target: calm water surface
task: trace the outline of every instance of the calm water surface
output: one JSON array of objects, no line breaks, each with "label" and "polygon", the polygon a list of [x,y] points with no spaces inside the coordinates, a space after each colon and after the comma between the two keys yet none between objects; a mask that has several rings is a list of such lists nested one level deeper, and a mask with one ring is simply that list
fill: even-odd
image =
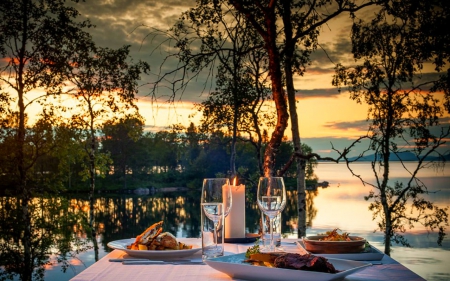
[{"label": "calm water surface", "polygon": [[[97,217],[97,221],[102,223],[103,231],[98,240],[100,246],[99,255],[100,259],[110,251],[106,246],[109,241],[133,237],[145,227],[156,220],[163,219],[170,229],[166,229],[180,237],[198,237],[199,208],[196,203],[199,192],[187,195],[168,194],[153,198],[138,198],[134,196],[126,196],[119,199],[98,198],[98,212],[102,214],[101,218]],[[372,221],[372,214],[368,209],[368,204],[363,197],[372,189],[368,186],[363,186],[357,178],[351,176],[345,165],[341,164],[325,164],[321,163],[316,170],[319,179],[330,183],[329,188],[319,188],[317,193],[310,202],[311,206],[309,217],[310,226],[307,231],[308,235],[318,233],[337,228],[352,234],[366,237],[370,243],[379,249],[383,250],[382,233],[376,231],[376,221]],[[423,227],[417,226],[405,235],[413,248],[407,248],[394,245],[391,256],[404,265],[427,280],[450,280],[450,242],[448,238],[444,240],[442,248],[436,244],[437,233],[427,233]],[[446,169],[434,170],[422,170],[419,174],[419,178],[427,184],[431,193],[431,198],[441,207],[450,205],[450,169],[447,165]],[[88,251],[78,255],[78,259],[72,259],[71,263],[72,267],[64,274],[58,266],[48,267],[45,275],[46,280],[68,280],[86,268],[93,264],[95,259],[93,251]],[[293,230],[297,219],[295,214],[296,204],[295,200],[291,200],[283,215],[285,237],[297,238]],[[257,221],[259,214],[255,204],[250,203],[247,207],[247,227],[249,232],[258,232]],[[369,163],[361,163],[352,167],[366,179],[373,179],[370,169]],[[404,180],[407,176],[399,164],[395,164],[392,170],[392,177],[398,180]],[[141,220],[145,221],[141,227]]]}]

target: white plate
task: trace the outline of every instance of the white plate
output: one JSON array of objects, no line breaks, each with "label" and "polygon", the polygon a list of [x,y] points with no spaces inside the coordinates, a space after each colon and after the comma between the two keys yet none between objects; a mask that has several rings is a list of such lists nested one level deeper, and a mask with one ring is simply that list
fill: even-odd
[{"label": "white plate", "polygon": [[200,250],[201,250],[201,246],[194,243],[192,243],[192,239],[187,239],[177,238],[177,241],[182,242],[188,245],[193,245],[193,249],[177,250],[131,250],[126,248],[127,245],[129,245],[135,241],[135,237],[130,239],[126,239],[113,241],[108,243],[107,246],[111,248],[124,251],[129,255],[135,257],[151,259],[164,259],[179,258],[186,257],[192,255]]},{"label": "white plate", "polygon": [[[312,253],[315,255],[319,255],[328,258],[333,258],[350,260],[361,261],[379,261],[383,259],[384,253],[383,253],[371,245],[370,244],[370,249],[367,251],[362,252],[358,253],[346,253],[330,254]],[[299,248],[304,248],[304,244],[300,241],[295,242]]]},{"label": "white plate", "polygon": [[371,265],[372,264],[366,262],[335,259],[330,258],[328,261],[333,264],[336,269],[342,271],[334,274],[301,270],[297,270],[277,268],[272,268],[261,266],[255,266],[248,263],[244,263],[245,257],[245,253],[231,255],[205,260],[205,263],[213,268],[226,274],[233,278],[240,279],[264,281],[265,280],[269,281],[278,280],[278,281],[303,280],[325,281],[332,280],[342,280],[346,276]]}]

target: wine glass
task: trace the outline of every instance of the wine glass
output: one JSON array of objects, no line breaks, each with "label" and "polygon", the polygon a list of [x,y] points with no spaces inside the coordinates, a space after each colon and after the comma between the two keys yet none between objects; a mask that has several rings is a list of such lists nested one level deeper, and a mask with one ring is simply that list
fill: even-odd
[{"label": "wine glass", "polygon": [[[232,206],[232,191],[228,178],[207,178],[203,180],[201,197],[202,213],[201,222],[202,220],[202,258],[205,259],[223,255],[224,223],[224,217],[228,215]],[[208,232],[210,232],[208,219],[213,222],[214,233],[213,236],[213,244],[211,243]],[[222,221],[220,221],[220,216],[222,216]],[[219,248],[218,244],[222,244]]]},{"label": "wine glass", "polygon": [[257,202],[258,206],[263,213],[269,217],[270,223],[270,244],[267,250],[270,251],[274,251],[275,249],[273,235],[273,221],[276,216],[285,208],[286,202],[286,191],[283,179],[282,177],[261,177],[259,180],[257,194]]},{"label": "wine glass", "polygon": [[227,178],[207,178],[203,180],[201,199],[201,203],[223,203],[223,209],[225,218],[229,213],[231,209],[232,205],[232,191],[230,183]]},{"label": "wine glass", "polygon": [[[218,233],[219,225],[223,225],[224,216],[224,212],[223,203],[218,203],[214,202],[212,203],[201,203],[202,208],[203,212],[206,216],[208,218],[213,222],[213,240],[215,246],[211,247],[210,242],[206,243],[205,239],[202,235],[202,248],[203,248],[202,252],[202,256],[206,258],[214,257],[218,256],[223,255],[223,248],[219,248],[218,243]],[[205,244],[205,247],[203,247],[203,244]]]}]

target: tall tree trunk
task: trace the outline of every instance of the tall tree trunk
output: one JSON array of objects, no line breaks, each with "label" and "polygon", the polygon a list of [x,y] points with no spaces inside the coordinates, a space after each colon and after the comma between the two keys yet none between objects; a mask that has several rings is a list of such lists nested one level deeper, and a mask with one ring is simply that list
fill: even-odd
[{"label": "tall tree trunk", "polygon": [[262,142],[261,138],[259,138],[257,144],[257,151],[258,167],[259,175],[263,175],[264,170],[263,165],[263,161],[261,155],[262,157],[262,151],[263,149]]},{"label": "tall tree trunk", "polygon": [[267,10],[265,16],[265,21],[267,29],[267,33],[264,39],[268,53],[270,74],[272,86],[273,101],[275,101],[277,116],[277,120],[276,125],[264,154],[264,176],[273,176],[275,173],[274,169],[275,161],[275,157],[278,152],[278,149],[281,144],[284,133],[287,127],[289,116],[287,109],[286,99],[286,95],[283,89],[281,66],[279,51],[276,42],[277,37],[276,26],[276,16],[274,7]]},{"label": "tall tree trunk", "polygon": [[385,131],[382,138],[382,145],[383,169],[383,178],[380,191],[381,195],[381,201],[383,206],[385,223],[385,234],[384,238],[385,248],[384,253],[389,256],[391,250],[390,246],[390,242],[392,234],[392,226],[391,209],[388,201],[386,192],[389,179],[390,165],[390,151],[391,137],[393,129],[394,117],[394,112],[392,104],[392,93],[388,93],[388,97],[387,104],[388,105]]},{"label": "tall tree trunk", "polygon": [[264,9],[264,25],[265,29],[256,21],[253,13],[245,8],[239,1],[231,1],[231,4],[241,13],[245,15],[261,36],[263,38],[268,55],[269,61],[269,69],[272,87],[272,93],[276,108],[277,116],[277,121],[273,132],[264,154],[264,176],[273,176],[275,173],[274,169],[275,157],[281,144],[287,125],[289,117],[286,100],[286,95],[283,89],[280,55],[276,42],[277,38],[275,4],[276,6],[276,1],[271,1]]},{"label": "tall tree trunk", "polygon": [[388,210],[386,214],[385,212],[386,226],[384,238],[384,245],[385,243],[384,253],[389,256],[390,256],[391,247],[392,229],[392,225],[391,212],[389,211]]},{"label": "tall tree trunk", "polygon": [[[21,198],[22,220],[24,228],[23,236],[21,238],[24,249],[24,255],[23,259],[24,263],[24,269],[23,274],[21,277],[22,280],[31,281],[32,279],[33,266],[31,248],[31,218],[29,212],[29,207],[31,200],[31,191],[27,184],[27,170],[25,162],[25,136],[26,132],[25,127],[25,110],[23,94],[23,84],[21,84],[18,92],[19,118],[19,124],[17,132],[17,147],[16,145],[17,157],[16,159],[19,178],[18,177],[19,185],[19,195]],[[19,71],[19,76],[22,76],[23,71]],[[22,81],[21,77],[18,81]]]},{"label": "tall tree trunk", "polygon": [[[291,129],[294,147],[294,153],[302,154],[302,150],[299,127],[293,78],[293,68],[292,64],[296,41],[293,40],[293,31],[291,18],[290,14],[291,10],[291,5],[290,1],[284,1],[283,4],[284,8],[283,18],[285,38],[286,38],[285,49],[285,58],[284,67],[287,92],[289,107],[289,111],[291,123]],[[295,162],[296,164],[297,188],[297,199],[298,221],[297,227],[298,229],[298,237],[306,236],[306,226],[307,222],[306,205],[305,177],[306,161],[303,159],[296,158]]]},{"label": "tall tree trunk", "polygon": [[91,146],[89,150],[89,160],[90,166],[89,168],[90,182],[89,205],[90,203],[89,220],[89,226],[91,229],[91,237],[94,247],[95,261],[99,260],[98,251],[99,247],[96,238],[96,231],[94,221],[94,207],[95,203],[94,199],[95,189],[95,179],[96,173],[95,158],[96,144],[95,131],[91,123]]},{"label": "tall tree trunk", "polygon": [[[16,149],[17,153],[17,158],[16,158],[19,177],[19,195],[21,198],[22,220],[23,221],[24,231],[22,239],[22,243],[24,248],[24,269],[23,274],[21,277],[22,280],[31,281],[34,269],[32,261],[31,236],[31,218],[29,209],[32,195],[30,188],[27,183],[27,169],[25,161],[25,137],[26,133],[25,122],[25,108],[23,94],[23,84],[19,82],[20,86],[18,93],[19,117],[19,124],[17,134],[17,145]],[[20,70],[18,75],[22,77],[23,71]],[[22,81],[21,77],[18,81]]]},{"label": "tall tree trunk", "polygon": [[22,5],[23,9],[22,28],[23,26],[22,41],[19,57],[20,59],[18,73],[18,99],[19,115],[17,137],[17,165],[19,176],[19,192],[22,199],[22,218],[24,226],[24,231],[22,239],[24,250],[24,269],[22,277],[21,275],[22,280],[28,281],[32,281],[32,274],[34,269],[32,261],[31,236],[31,217],[29,211],[31,199],[31,191],[27,184],[27,168],[25,162],[25,147],[26,123],[24,95],[24,91],[25,87],[24,83],[25,77],[24,78],[26,42],[28,41],[28,8],[31,3],[29,0],[24,0]]},{"label": "tall tree trunk", "polygon": [[[305,179],[306,161],[303,159],[296,158],[295,162],[296,164],[297,188],[297,199],[298,221],[298,237],[302,237],[306,235],[307,214],[306,213],[306,196]],[[292,127],[291,128],[293,140],[294,148],[294,153],[303,153],[301,143],[296,107],[295,90],[293,84],[292,74],[290,64],[286,64],[286,81],[289,105],[289,110],[291,123]]]},{"label": "tall tree trunk", "polygon": [[389,176],[389,171],[390,165],[389,160],[390,154],[388,146],[386,150],[386,145],[389,145],[389,138],[386,136],[383,146],[384,153],[383,158],[384,163],[383,172],[383,178],[382,183],[380,188],[381,202],[384,210],[385,230],[384,240],[385,248],[384,253],[390,257],[390,243],[392,231],[392,226],[391,213],[386,193]]}]

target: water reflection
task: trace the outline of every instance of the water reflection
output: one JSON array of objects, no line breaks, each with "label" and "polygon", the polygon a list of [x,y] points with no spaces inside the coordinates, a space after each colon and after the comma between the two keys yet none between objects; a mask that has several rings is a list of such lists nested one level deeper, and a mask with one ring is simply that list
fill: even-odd
[{"label": "water reflection", "polygon": [[[353,234],[366,237],[369,241],[379,249],[383,249],[383,234],[379,232],[374,232],[377,228],[376,221],[372,220],[372,212],[368,210],[368,202],[364,201],[363,197],[368,194],[371,188],[361,184],[359,180],[352,176],[343,164],[327,164],[321,163],[315,171],[319,178],[330,182],[330,187],[321,191],[314,201],[318,211],[312,227],[307,233],[319,233],[336,226]],[[450,259],[450,240],[448,236],[444,239],[442,247],[437,245],[437,232],[429,233],[420,225],[416,225],[413,229],[407,231],[405,236],[414,248],[409,248],[393,245],[391,256],[404,265],[427,280],[450,280],[450,269],[447,264]],[[420,169],[418,176],[428,187],[430,194],[426,195],[440,207],[450,206],[450,166],[446,165],[443,169]],[[408,175],[400,163],[394,163],[391,168],[391,182],[397,181],[404,182]],[[358,163],[352,167],[366,179],[375,181],[374,176],[371,172],[370,163]],[[414,162],[407,162],[405,168],[411,168],[418,164]]]},{"label": "water reflection", "polygon": [[[33,236],[30,242],[33,246],[33,268],[34,280],[42,280],[44,277],[49,280],[68,280],[95,261],[92,244],[86,236],[87,224],[88,197],[79,195],[53,198],[36,198],[33,202],[32,222]],[[98,254],[100,258],[111,250],[105,245],[111,241],[134,237],[147,227],[156,221],[163,220],[165,230],[173,233],[178,237],[200,237],[200,207],[199,203],[200,189],[188,192],[178,193],[162,193],[149,196],[126,195],[118,196],[98,196],[94,201],[97,238],[100,248]],[[331,183],[329,187],[307,192],[307,214],[308,234],[320,233],[337,227],[352,234],[366,237],[374,246],[383,249],[381,232],[373,232],[376,228],[376,222],[372,220],[372,214],[368,209],[368,203],[362,198],[369,192],[370,188],[362,186],[358,180],[352,177],[343,165],[320,164],[316,172],[321,181],[325,180]],[[444,262],[450,260],[450,239],[445,239],[442,247],[437,247],[435,236],[418,227],[406,234],[407,238],[415,248],[411,249],[394,246],[392,257],[428,280],[438,280],[443,276],[449,279],[450,273]],[[0,281],[12,277],[18,281],[23,275],[23,265],[22,235],[24,226],[20,212],[20,203],[16,198],[4,197],[0,199],[0,262],[3,267],[0,272]],[[442,206],[448,205],[450,201],[449,193],[450,171],[447,167],[443,173],[427,172],[421,178],[427,183],[431,191],[440,191],[429,195]],[[296,237],[297,209],[297,195],[294,187],[287,186],[288,201],[285,209],[282,213],[282,233],[288,237]],[[258,233],[260,212],[252,197],[252,190],[247,191],[246,219],[247,232]],[[368,168],[361,165],[360,170]]]},{"label": "water reflection", "polygon": [[198,197],[191,194],[183,194],[169,193],[162,196],[155,197],[149,196],[125,196],[103,197],[95,199],[95,220],[102,223],[97,232],[102,235],[104,242],[133,237],[137,236],[146,228],[157,221],[164,220],[164,230],[173,233],[180,237],[198,237],[200,230],[200,210]]},{"label": "water reflection", "polygon": [[[139,234],[150,225],[160,220],[164,220],[164,230],[172,233],[179,237],[200,237],[200,218],[199,191],[193,191],[189,193],[169,193],[146,196],[127,195],[108,197],[100,197],[95,200],[95,220],[99,222],[97,232],[102,235],[105,248],[106,242],[121,239],[133,237]],[[296,228],[295,224],[297,219],[296,202],[297,192],[292,190],[287,192],[288,196],[288,203],[282,217],[283,223],[282,233],[292,233]],[[247,232],[252,233],[258,233],[260,213],[257,204],[253,202],[246,205],[246,222]],[[307,206],[311,211],[309,218],[310,223],[314,218],[316,211],[312,199],[315,195],[309,195],[310,201]],[[80,205],[80,199],[77,199]]]},{"label": "water reflection", "polygon": [[[84,237],[76,235],[73,229],[80,230],[84,228],[85,218],[80,212],[74,212],[66,199],[62,198],[34,198],[28,206],[29,218],[23,215],[22,201],[12,197],[1,197],[0,202],[0,263],[1,267],[0,274],[0,280],[14,279],[27,280],[43,280],[45,269],[52,264],[49,258],[51,254],[56,257],[61,270],[66,271],[70,265],[70,261],[78,252],[87,251],[90,247]],[[24,244],[28,244],[29,253],[25,251]]]},{"label": "water reflection", "polygon": [[[32,223],[33,234],[30,242],[33,246],[32,267],[27,270],[24,264],[21,235],[25,226],[20,217],[20,205],[16,198],[10,197],[2,197],[0,203],[0,211],[2,216],[0,240],[2,248],[0,258],[3,269],[0,274],[1,280],[16,278],[22,280],[27,280],[27,276],[33,274],[33,280],[43,280],[45,268],[52,268],[58,262],[63,272],[74,266],[69,261],[74,262],[78,261],[77,255],[92,248],[92,243],[88,237],[87,213],[89,209],[89,202],[87,196],[76,196],[74,197],[36,198],[32,202]],[[108,252],[107,242],[136,236],[153,223],[160,220],[164,220],[164,230],[172,233],[179,237],[200,237],[200,210],[199,199],[200,191],[192,191],[188,193],[168,193],[149,196],[126,195],[118,196],[102,196],[94,199],[94,214],[96,223],[96,231],[101,239],[101,252]],[[283,224],[282,233],[290,233],[296,226],[297,215],[296,210],[296,190],[288,192],[288,203],[282,217]],[[256,203],[249,203],[246,207],[246,215],[247,233],[258,233],[260,213]],[[312,200],[307,204],[310,209],[315,209]],[[308,221],[312,222],[314,218],[310,216]]]}]

